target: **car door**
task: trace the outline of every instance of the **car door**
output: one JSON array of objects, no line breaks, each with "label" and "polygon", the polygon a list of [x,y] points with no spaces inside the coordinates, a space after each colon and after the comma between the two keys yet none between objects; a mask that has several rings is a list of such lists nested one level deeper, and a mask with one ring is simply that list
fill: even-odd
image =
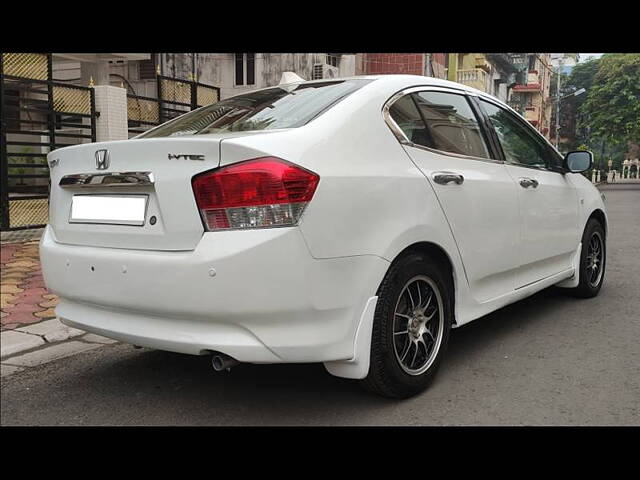
[{"label": "car door", "polygon": [[433,188],[442,207],[458,247],[471,293],[478,302],[484,302],[512,291],[515,287],[515,275],[518,265],[518,244],[520,236],[516,188],[502,161],[491,160],[491,146],[468,99],[464,93],[434,87],[430,89],[425,88],[404,91],[392,98],[385,109],[387,121],[400,140],[405,150]]},{"label": "car door", "polygon": [[478,103],[493,127],[501,148],[506,167],[516,186],[520,211],[521,233],[520,267],[517,277],[517,286],[521,287],[572,268],[572,258],[578,244],[578,200],[577,193],[569,178],[560,171],[557,157],[543,138],[523,120],[510,111],[491,101],[481,98]]}]

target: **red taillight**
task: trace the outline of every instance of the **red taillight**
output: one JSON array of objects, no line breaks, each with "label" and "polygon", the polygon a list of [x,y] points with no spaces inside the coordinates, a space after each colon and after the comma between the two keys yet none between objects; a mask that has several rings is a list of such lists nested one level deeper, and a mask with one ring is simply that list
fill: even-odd
[{"label": "red taillight", "polygon": [[241,228],[254,228],[296,225],[307,203],[312,199],[320,177],[314,173],[276,157],[264,157],[235,164],[195,176],[192,181],[196,202],[206,225],[209,230]]}]

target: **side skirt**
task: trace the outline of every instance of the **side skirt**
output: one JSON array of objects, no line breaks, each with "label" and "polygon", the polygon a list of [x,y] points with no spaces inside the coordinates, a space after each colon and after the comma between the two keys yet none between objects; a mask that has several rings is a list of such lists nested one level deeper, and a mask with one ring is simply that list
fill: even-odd
[{"label": "side skirt", "polygon": [[465,313],[464,317],[458,316],[463,320],[458,324],[454,325],[453,329],[482,317],[507,305],[517,302],[553,285],[567,281],[572,280],[576,274],[573,267],[562,272],[521,287],[501,296],[481,304],[477,304],[469,308]]}]

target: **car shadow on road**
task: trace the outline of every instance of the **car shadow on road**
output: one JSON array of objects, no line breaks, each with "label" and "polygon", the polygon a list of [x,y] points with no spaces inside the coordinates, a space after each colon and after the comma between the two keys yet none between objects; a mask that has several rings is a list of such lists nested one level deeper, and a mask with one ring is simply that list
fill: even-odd
[{"label": "car shadow on road", "polygon": [[570,302],[577,300],[567,295],[560,288],[552,287],[541,291],[529,297],[507,306],[453,330],[449,346],[448,359],[455,361],[485,350],[495,343],[500,343],[501,339],[517,331],[523,330],[537,322],[547,321],[558,314],[558,309]]},{"label": "car shadow on road", "polygon": [[[330,376],[321,364],[256,365],[244,364],[233,368],[231,372],[215,372],[211,366],[209,357],[198,357],[153,350],[136,350],[127,345],[113,345],[118,353],[101,362],[95,362],[73,380],[78,388],[99,395],[103,404],[118,404],[118,397],[128,396],[128,408],[132,411],[145,412],[143,406],[151,403],[157,407],[155,416],[142,415],[136,420],[143,424],[306,424],[375,423],[376,412],[398,409],[403,403],[378,397],[365,391],[355,382]],[[484,354],[503,338],[544,320],[562,303],[567,302],[567,297],[553,289],[547,289],[531,297],[492,313],[480,320],[453,330],[446,359],[432,388],[436,387],[449,370],[473,363],[476,356]]]}]

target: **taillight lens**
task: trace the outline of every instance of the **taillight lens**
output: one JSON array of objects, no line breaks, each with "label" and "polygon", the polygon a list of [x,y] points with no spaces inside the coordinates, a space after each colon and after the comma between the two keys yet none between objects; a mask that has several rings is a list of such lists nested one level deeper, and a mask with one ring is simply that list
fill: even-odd
[{"label": "taillight lens", "polygon": [[239,163],[197,175],[193,178],[192,183],[197,205],[208,230],[275,227],[296,225],[306,206],[312,198],[319,181],[319,175],[275,157],[263,157]]}]

